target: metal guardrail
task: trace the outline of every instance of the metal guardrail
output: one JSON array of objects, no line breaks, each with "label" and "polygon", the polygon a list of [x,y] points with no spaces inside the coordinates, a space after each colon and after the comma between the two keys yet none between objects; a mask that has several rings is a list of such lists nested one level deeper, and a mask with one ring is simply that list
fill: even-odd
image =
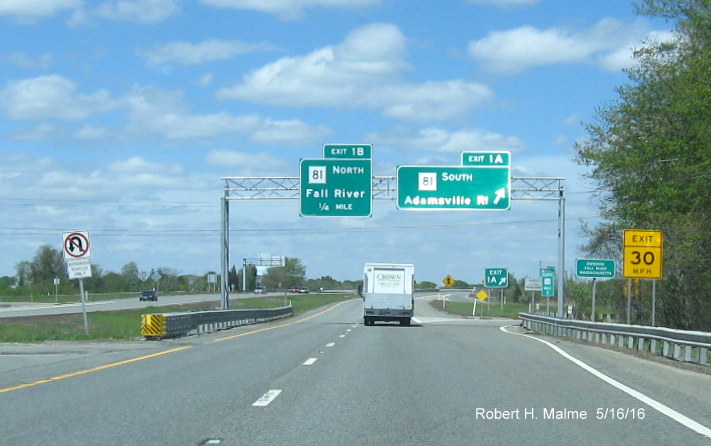
[{"label": "metal guardrail", "polygon": [[156,339],[178,337],[211,332],[234,327],[271,321],[292,316],[294,311],[292,305],[278,308],[264,309],[222,310],[172,313],[145,314],[141,316],[142,335],[148,339]]},{"label": "metal guardrail", "polygon": [[622,348],[634,349],[648,352],[676,360],[710,366],[709,355],[711,348],[711,333],[705,332],[677,330],[667,328],[607,323],[602,323],[558,318],[526,313],[518,313],[523,327],[529,330],[554,336],[569,337],[593,343],[613,345]]}]

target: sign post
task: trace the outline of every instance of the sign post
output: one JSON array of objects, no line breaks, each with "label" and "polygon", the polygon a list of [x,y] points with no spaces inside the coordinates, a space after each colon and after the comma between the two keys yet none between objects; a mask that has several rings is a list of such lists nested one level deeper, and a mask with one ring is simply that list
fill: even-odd
[{"label": "sign post", "polygon": [[89,335],[88,326],[88,320],[86,310],[86,301],[83,283],[83,278],[92,276],[90,259],[91,255],[91,246],[88,231],[75,231],[71,232],[64,232],[62,236],[64,258],[67,262],[67,270],[69,279],[79,279],[80,296],[82,308],[84,329],[85,334]]}]

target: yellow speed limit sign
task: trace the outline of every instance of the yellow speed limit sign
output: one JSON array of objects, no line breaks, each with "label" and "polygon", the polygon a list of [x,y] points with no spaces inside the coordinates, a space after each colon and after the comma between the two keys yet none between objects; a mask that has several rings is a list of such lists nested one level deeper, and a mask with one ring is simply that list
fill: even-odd
[{"label": "yellow speed limit sign", "polygon": [[662,278],[663,268],[663,235],[662,231],[656,230],[624,230],[623,277],[627,278],[650,279],[658,279]]}]

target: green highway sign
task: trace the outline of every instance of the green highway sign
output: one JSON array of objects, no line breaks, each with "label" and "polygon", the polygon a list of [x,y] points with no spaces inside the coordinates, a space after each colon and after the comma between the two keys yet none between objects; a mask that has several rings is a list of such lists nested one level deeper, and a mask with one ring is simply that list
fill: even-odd
[{"label": "green highway sign", "polygon": [[507,268],[485,268],[485,286],[489,288],[508,288],[508,272]]},{"label": "green highway sign", "polygon": [[489,166],[400,166],[397,170],[397,208],[404,210],[508,210],[510,206],[510,166],[495,167]]},{"label": "green highway sign", "polygon": [[300,216],[351,216],[370,217],[372,212],[372,161],[368,159],[302,159],[300,165]]},{"label": "green highway sign", "polygon": [[541,269],[540,273],[541,277],[541,295],[544,297],[551,297],[555,295],[555,270],[551,268],[547,268],[545,269]]},{"label": "green highway sign", "polygon": [[323,157],[326,158],[353,159],[372,159],[372,144],[324,144],[323,149]]},{"label": "green highway sign", "polygon": [[510,152],[503,151],[484,152],[486,151],[466,152],[462,152],[462,166],[503,167],[510,167]]},{"label": "green highway sign", "polygon": [[577,268],[576,275],[581,278],[614,278],[616,273],[615,262],[614,260],[583,259],[578,259],[576,263]]}]

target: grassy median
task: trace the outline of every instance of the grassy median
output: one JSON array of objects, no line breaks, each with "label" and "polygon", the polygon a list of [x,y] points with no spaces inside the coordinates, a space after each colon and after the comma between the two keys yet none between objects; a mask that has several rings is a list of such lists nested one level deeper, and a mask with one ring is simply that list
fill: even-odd
[{"label": "grassy median", "polygon": [[[89,335],[85,335],[82,313],[6,318],[0,318],[0,342],[29,343],[56,340],[133,340],[141,338],[141,314],[212,310],[219,307],[219,302],[206,302],[192,304],[163,306],[149,306],[141,309],[104,312],[88,312]],[[294,308],[294,314],[299,314],[335,302],[352,299],[354,295],[340,295],[311,294],[307,295],[296,295],[239,299],[230,300],[230,309],[249,309],[281,307],[291,302]]]}]

